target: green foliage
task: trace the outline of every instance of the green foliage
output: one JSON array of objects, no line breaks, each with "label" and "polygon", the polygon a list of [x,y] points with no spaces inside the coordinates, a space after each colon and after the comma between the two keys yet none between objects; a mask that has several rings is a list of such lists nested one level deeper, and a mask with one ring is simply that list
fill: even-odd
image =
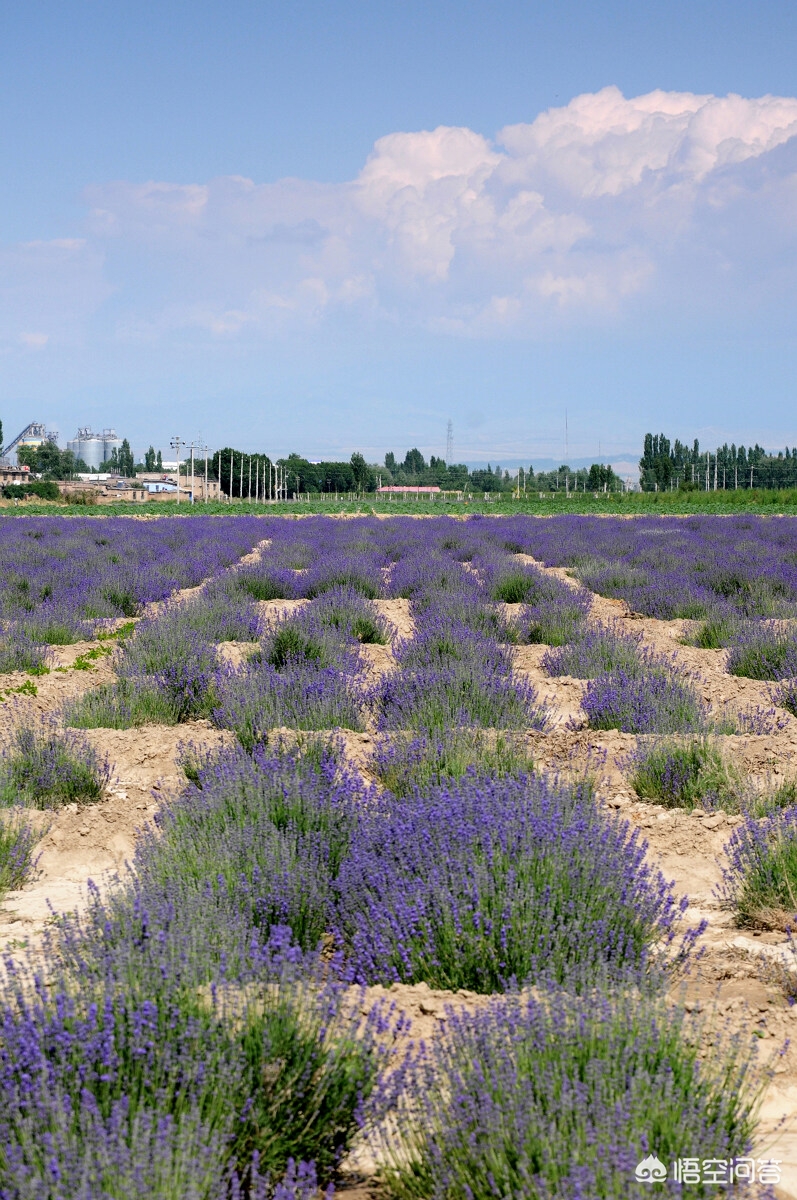
[{"label": "green foliage", "polygon": [[19,447],[17,454],[19,464],[29,467],[31,471],[44,476],[49,480],[68,480],[74,476],[76,469],[76,461],[73,453],[68,450],[61,451],[54,442],[47,440],[37,446],[25,445]]},{"label": "green foliage", "polygon": [[93,803],[101,799],[110,776],[108,763],[101,760],[91,746],[78,741],[76,736],[52,728],[40,730],[23,726],[16,733],[9,749],[5,751],[0,766],[0,806],[8,808],[17,805],[43,809],[58,808],[68,803]]},{"label": "green foliage", "polygon": [[278,626],[268,641],[266,660],[277,669],[281,670],[290,663],[298,661],[312,662],[325,668],[331,664],[327,646],[321,638],[303,628],[297,622],[287,621]]},{"label": "green foliage", "polygon": [[716,649],[723,648],[731,644],[738,631],[739,623],[738,618],[733,614],[720,614],[708,617],[700,623],[692,635],[685,639],[687,643],[703,649]]},{"label": "green foliage", "polygon": [[[451,1014],[428,1052],[411,1066],[398,1132],[384,1137],[388,1194],[398,1200],[425,1200],[432,1196],[455,1200],[491,1200],[495,1197],[522,1197],[529,1200],[580,1195],[610,1200],[625,1200],[655,1192],[658,1185],[633,1185],[633,1165],[652,1151],[668,1164],[687,1143],[698,1158],[743,1156],[749,1152],[761,1087],[750,1048],[716,1030],[701,1029],[683,1012],[631,991],[592,998],[586,1004],[566,992],[501,998],[476,1013]],[[710,1035],[712,1049],[707,1057],[701,1049]],[[688,1195],[709,1195],[700,1187]]]},{"label": "green foliage", "polygon": [[8,484],[2,487],[2,495],[4,499],[22,499],[32,496],[45,500],[54,501],[61,499],[61,494],[56,482],[49,480],[35,480],[22,484]]},{"label": "green foliage", "polygon": [[637,756],[631,782],[640,798],[662,804],[666,807],[682,807],[690,811],[702,805],[710,809],[718,807],[730,812],[739,812],[744,793],[744,783],[741,773],[723,754],[717,743],[703,736],[682,741],[668,740],[654,742],[649,748],[641,750]]},{"label": "green foliage", "polygon": [[34,851],[38,837],[29,824],[20,815],[18,809],[11,812],[6,812],[0,820],[0,898],[7,891],[21,887],[29,877],[35,865]]},{"label": "green foliage", "polygon": [[374,489],[373,473],[367,464],[363,455],[359,452],[354,452],[351,457],[350,461],[354,482],[357,490],[361,492]]},{"label": "green foliage", "polygon": [[697,438],[691,447],[677,440],[672,444],[664,434],[654,435],[649,433],[645,435],[643,455],[640,461],[640,481],[644,491],[668,491],[674,488],[682,491],[751,490],[755,488],[794,488],[797,483],[797,448],[771,455],[759,444],[749,448],[727,443],[713,451],[701,452]]},{"label": "green foliage", "polygon": [[142,686],[133,687],[122,680],[115,684],[108,684],[67,703],[64,709],[64,722],[74,728],[106,728],[125,729],[150,724],[175,725],[179,723],[180,715],[177,704],[172,702],[161,692]]},{"label": "green foliage", "polygon": [[440,737],[421,736],[411,741],[398,734],[390,744],[378,746],[369,760],[369,768],[389,791],[398,796],[410,795],[417,788],[421,789],[460,779],[469,771],[495,778],[533,773],[534,761],[523,734],[452,728]]}]

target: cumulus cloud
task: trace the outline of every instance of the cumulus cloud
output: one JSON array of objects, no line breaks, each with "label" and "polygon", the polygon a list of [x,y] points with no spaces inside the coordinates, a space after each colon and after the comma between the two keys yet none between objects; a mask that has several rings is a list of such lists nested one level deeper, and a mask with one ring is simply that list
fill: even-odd
[{"label": "cumulus cloud", "polygon": [[[493,141],[466,127],[392,133],[378,140],[356,178],[340,185],[290,179],[262,185],[236,175],[194,184],[121,182],[90,188],[87,241],[15,252],[23,256],[67,254],[96,264],[105,256],[105,286],[112,286],[121,312],[116,329],[125,338],[158,339],[182,328],[216,339],[240,339],[313,324],[340,313],[480,337],[532,332],[569,322],[619,320],[643,306],[723,305],[735,293],[743,304],[751,289],[794,287],[797,180],[797,99],[766,96],[754,99],[656,91],[629,100],[612,86],[498,131]],[[53,257],[52,278],[64,273]]]}]

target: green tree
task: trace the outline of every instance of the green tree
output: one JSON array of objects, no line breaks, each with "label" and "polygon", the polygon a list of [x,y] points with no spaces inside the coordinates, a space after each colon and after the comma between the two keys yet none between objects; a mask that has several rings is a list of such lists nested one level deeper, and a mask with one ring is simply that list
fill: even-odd
[{"label": "green tree", "polygon": [[372,473],[361,452],[354,452],[351,456],[350,463],[354,479],[356,490],[362,492],[370,489],[372,481]]},{"label": "green tree", "polygon": [[24,445],[19,448],[17,455],[20,465],[28,466],[31,471],[49,480],[66,480],[72,478],[76,470],[76,465],[74,454],[68,450],[61,451],[55,443],[50,441],[46,441],[37,446]]},{"label": "green tree", "polygon": [[622,486],[620,479],[615,473],[610,465],[602,464],[591,464],[586,482],[587,489],[593,492],[610,492],[620,490]]},{"label": "green tree", "polygon": [[135,463],[128,439],[125,438],[118,452],[118,468],[121,474],[126,477],[131,477],[135,475]]},{"label": "green tree", "polygon": [[428,468],[422,453],[416,448],[407,451],[403,466],[405,471],[408,475],[417,476],[422,475]]},{"label": "green tree", "polygon": [[151,444],[144,455],[144,467],[147,472],[153,472],[156,468],[156,456],[154,448]]}]

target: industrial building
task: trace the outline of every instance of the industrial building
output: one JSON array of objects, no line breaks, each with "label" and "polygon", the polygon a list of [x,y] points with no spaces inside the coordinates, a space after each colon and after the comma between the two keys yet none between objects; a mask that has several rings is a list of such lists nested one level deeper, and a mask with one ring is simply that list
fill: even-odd
[{"label": "industrial building", "polygon": [[100,433],[94,433],[90,427],[78,428],[76,437],[67,443],[67,447],[74,455],[76,460],[82,460],[89,469],[99,470],[101,464],[110,460],[113,450],[121,450],[122,440],[118,438],[113,429],[105,429]]},{"label": "industrial building", "polygon": [[31,422],[26,428],[4,447],[3,452],[4,459],[8,458],[13,451],[18,452],[20,448],[27,446],[37,447],[48,441],[58,445],[58,431],[48,431],[43,423]]}]

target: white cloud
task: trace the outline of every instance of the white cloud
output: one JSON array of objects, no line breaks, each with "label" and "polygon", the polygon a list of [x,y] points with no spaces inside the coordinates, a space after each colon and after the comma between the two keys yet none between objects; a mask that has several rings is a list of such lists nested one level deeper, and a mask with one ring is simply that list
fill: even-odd
[{"label": "white cloud", "polygon": [[797,256],[782,249],[794,246],[797,185],[797,98],[723,96],[656,91],[628,100],[613,86],[499,131],[494,142],[466,127],[391,134],[380,139],[355,179],[340,185],[290,179],[264,185],[235,175],[195,184],[121,182],[90,188],[87,240],[28,244],[5,252],[13,280],[16,333],[22,345],[29,329],[53,328],[48,315],[60,304],[82,315],[93,311],[113,288],[119,336],[154,341],[183,329],[213,339],[253,338],[318,322],[339,312],[482,337],[547,330],[563,322],[619,320],[641,306],[708,309],[797,284]]},{"label": "white cloud", "polygon": [[43,349],[47,344],[49,340],[49,335],[41,332],[21,332],[18,336],[19,343],[29,349],[36,350]]}]

